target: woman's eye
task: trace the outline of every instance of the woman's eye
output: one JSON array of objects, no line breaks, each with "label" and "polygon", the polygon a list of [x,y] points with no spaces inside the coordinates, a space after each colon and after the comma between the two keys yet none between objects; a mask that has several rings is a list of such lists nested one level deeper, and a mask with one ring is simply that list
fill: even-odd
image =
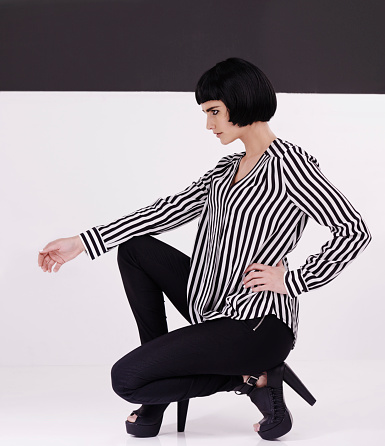
[{"label": "woman's eye", "polygon": [[212,111],[214,115],[218,115],[216,114],[220,111],[218,110],[214,110]]}]

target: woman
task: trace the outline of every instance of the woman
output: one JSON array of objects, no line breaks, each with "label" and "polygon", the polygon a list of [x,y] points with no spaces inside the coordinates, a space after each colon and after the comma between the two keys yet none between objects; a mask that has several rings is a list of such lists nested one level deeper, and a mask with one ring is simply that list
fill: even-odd
[{"label": "woman", "polygon": [[[284,361],[295,344],[298,322],[298,295],[324,285],[336,277],[370,242],[371,236],[362,218],[345,197],[321,173],[316,159],[301,148],[277,137],[267,124],[276,111],[276,95],[267,77],[253,64],[238,58],[230,58],[219,63],[202,75],[195,92],[197,102],[207,116],[207,126],[225,146],[238,139],[244,143],[246,151],[225,156],[215,166],[183,191],[165,198],[109,224],[95,227],[77,236],[51,242],[39,254],[38,264],[45,271],[58,271],[62,265],[84,251],[93,259],[118,246],[118,263],[127,296],[137,323],[142,345],[119,360],[112,368],[112,383],[114,391],[129,402],[141,404],[126,420],[127,432],[144,437],[158,435],[164,411],[170,402],[178,401],[178,430],[183,431],[189,398],[209,395],[221,391],[234,391],[248,395],[265,417],[253,427],[263,439],[275,439],[288,432],[292,425],[291,415],[283,400],[282,381],[288,382],[310,405],[316,401]],[[323,245],[319,253],[310,255],[301,268],[289,271],[286,256],[296,246],[310,217],[331,229],[333,237]],[[191,258],[152,236],[175,228],[199,216],[198,230]],[[168,333],[163,298],[163,291],[191,325]]]}]

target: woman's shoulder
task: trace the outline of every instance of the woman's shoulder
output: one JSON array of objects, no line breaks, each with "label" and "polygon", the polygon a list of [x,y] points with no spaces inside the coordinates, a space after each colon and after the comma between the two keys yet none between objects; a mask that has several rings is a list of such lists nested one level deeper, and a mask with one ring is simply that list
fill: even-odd
[{"label": "woman's shoulder", "polygon": [[239,152],[241,153],[234,152],[234,153],[223,156],[220,160],[222,162],[231,162],[240,158],[246,153],[244,152]]},{"label": "woman's shoulder", "polygon": [[307,161],[319,166],[318,160],[311,154],[300,146],[293,143],[280,138],[278,138],[272,143],[273,149],[273,155],[280,157],[284,162],[291,163],[297,161]]},{"label": "woman's shoulder", "polygon": [[233,163],[233,162],[237,160],[243,156],[243,153],[232,153],[234,154],[230,154],[226,155],[219,159],[219,160],[216,167],[219,168],[223,168],[223,167]]}]

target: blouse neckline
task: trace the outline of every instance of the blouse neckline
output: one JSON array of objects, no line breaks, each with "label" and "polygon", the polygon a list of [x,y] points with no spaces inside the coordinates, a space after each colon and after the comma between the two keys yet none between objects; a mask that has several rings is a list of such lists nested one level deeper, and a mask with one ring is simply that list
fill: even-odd
[{"label": "blouse neckline", "polygon": [[232,184],[235,177],[238,171],[239,166],[242,159],[246,154],[246,151],[241,152],[237,154],[239,156],[235,157],[235,158],[233,166],[229,188],[231,190],[240,183],[247,179],[255,171],[270,152],[272,148],[273,143],[277,141],[280,138],[275,138],[270,144],[267,148],[262,154],[258,160],[249,172],[242,178],[233,184]]}]

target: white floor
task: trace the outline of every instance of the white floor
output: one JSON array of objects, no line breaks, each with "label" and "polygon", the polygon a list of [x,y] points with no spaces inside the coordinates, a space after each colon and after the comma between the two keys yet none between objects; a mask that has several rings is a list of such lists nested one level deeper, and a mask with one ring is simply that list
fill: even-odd
[{"label": "white floor", "polygon": [[[185,434],[176,433],[176,408],[174,403],[166,411],[159,437],[144,439],[136,438],[125,434],[124,419],[135,406],[127,403],[114,394],[110,386],[110,367],[46,366],[42,367],[0,367],[0,444],[6,446],[62,446],[95,445],[123,446],[139,444],[166,446],[197,446],[219,444],[223,446],[269,444],[253,432],[252,425],[262,417],[246,396],[239,396],[227,392],[191,401]],[[279,441],[281,445],[373,446],[385,444],[385,394],[383,380],[385,373],[385,361],[341,361],[330,363],[291,363],[292,367],[308,386],[317,399],[317,403],[312,407],[308,405],[289,388],[285,387],[285,397],[294,419],[293,429]]]}]

